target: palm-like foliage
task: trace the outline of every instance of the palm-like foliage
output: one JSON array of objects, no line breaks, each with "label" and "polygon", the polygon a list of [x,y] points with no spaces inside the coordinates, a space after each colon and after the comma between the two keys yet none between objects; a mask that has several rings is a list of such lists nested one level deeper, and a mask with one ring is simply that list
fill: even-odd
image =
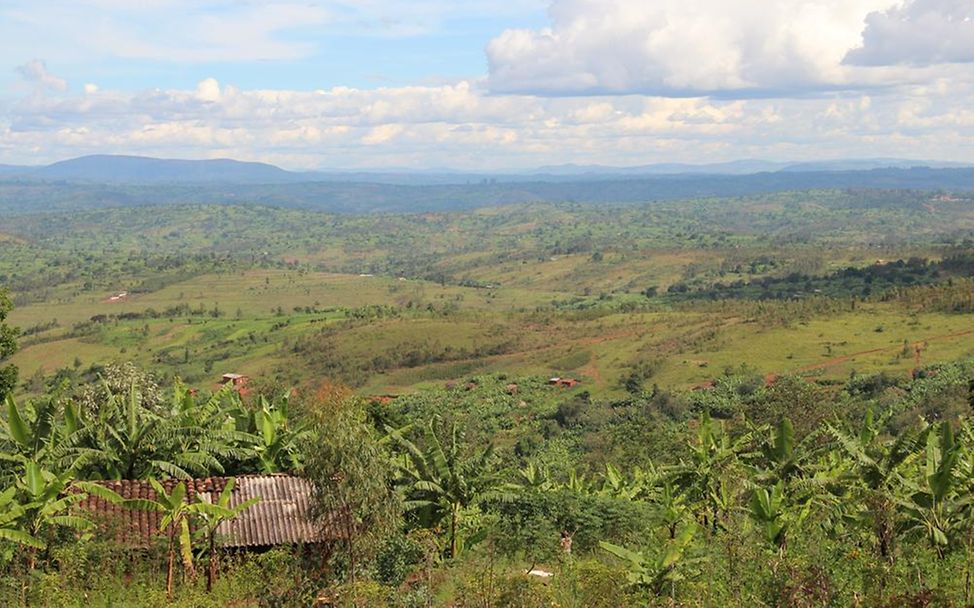
[{"label": "palm-like foliage", "polygon": [[86,518],[75,513],[73,507],[86,498],[89,493],[113,502],[118,502],[122,499],[110,490],[98,485],[73,479],[74,471],[70,469],[56,473],[49,471],[32,461],[26,461],[23,474],[18,478],[15,486],[22,497],[19,507],[22,511],[21,519],[22,531],[35,540],[30,543],[22,543],[32,548],[29,557],[29,567],[33,567],[35,553],[33,549],[47,547],[46,537],[50,531],[59,528],[68,528],[80,531],[92,529],[95,524]]},{"label": "palm-like foliage", "polygon": [[44,548],[45,543],[27,532],[24,528],[22,520],[27,510],[16,500],[17,489],[14,485],[0,493],[0,539],[10,541],[23,546],[38,548]]},{"label": "palm-like foliage", "polygon": [[174,386],[171,407],[167,410],[153,409],[145,406],[138,386],[133,383],[124,396],[107,390],[107,398],[94,413],[79,417],[77,432],[71,434],[70,454],[79,459],[92,476],[110,479],[143,479],[150,476],[166,476],[187,479],[193,476],[225,472],[219,457],[242,456],[246,439],[237,434],[228,416],[215,413],[216,405],[231,396],[229,390],[223,389],[201,407],[197,407],[191,393],[178,384]]},{"label": "palm-like foliage", "polygon": [[256,460],[256,468],[262,473],[296,472],[301,470],[304,464],[301,447],[310,435],[311,431],[307,424],[294,421],[289,412],[289,393],[271,402],[261,395],[257,400],[256,406],[253,410],[237,409],[237,428],[254,438],[252,447]]},{"label": "palm-like foliage", "polygon": [[607,542],[599,542],[602,549],[627,563],[629,580],[634,585],[651,589],[655,594],[660,594],[668,583],[672,588],[678,582],[686,578],[686,570],[702,560],[698,558],[686,558],[687,554],[699,529],[695,523],[683,528],[679,534],[665,542],[657,555],[650,556]]},{"label": "palm-like foliage", "polygon": [[4,402],[6,418],[0,420],[0,459],[12,465],[3,469],[9,482],[13,481],[16,470],[26,462],[30,461],[46,466],[57,468],[58,462],[65,457],[67,438],[77,430],[78,417],[74,406],[71,402],[64,403],[55,397],[49,397],[41,400],[28,402],[25,406],[19,406],[10,394]]},{"label": "palm-like foliage", "polygon": [[884,559],[892,559],[897,522],[896,509],[897,497],[904,495],[904,473],[910,463],[916,460],[921,442],[921,433],[913,429],[907,429],[894,438],[886,440],[881,433],[882,425],[885,419],[877,420],[869,412],[858,434],[852,434],[832,426],[828,427],[838,446],[853,463],[853,471],[858,480],[864,500],[855,502],[855,506],[848,515],[850,519],[872,531],[876,541],[877,550]]},{"label": "palm-like foliage", "polygon": [[230,506],[231,493],[235,485],[235,478],[230,478],[217,498],[216,502],[210,502],[199,497],[193,506],[197,527],[197,534],[205,539],[207,548],[207,591],[211,590],[216,577],[218,555],[216,549],[216,532],[221,524],[234,518],[258,502],[259,498],[252,498],[234,507]]},{"label": "palm-like foliage", "polygon": [[921,474],[907,482],[908,495],[897,500],[905,517],[904,528],[908,531],[918,531],[925,537],[941,558],[961,541],[971,524],[971,514],[972,496],[962,484],[962,479],[958,477],[958,465],[962,456],[963,446],[956,441],[950,422],[942,422],[937,429],[928,429],[925,453],[926,457]]},{"label": "palm-like foliage", "polygon": [[754,437],[749,431],[734,438],[722,422],[712,420],[705,412],[698,420],[695,441],[690,441],[691,461],[683,464],[678,473],[678,482],[686,488],[691,500],[696,500],[704,505],[703,523],[716,531],[732,506],[735,490],[731,485],[731,481],[736,476],[730,474],[739,466],[743,459],[752,455],[748,451]]},{"label": "palm-like foliage", "polygon": [[162,484],[151,477],[149,482],[155,493],[155,499],[130,499],[123,502],[126,508],[158,512],[163,514],[160,524],[160,531],[167,535],[167,563],[166,586],[168,597],[172,597],[175,561],[177,549],[177,543],[186,576],[195,576],[190,528],[190,518],[198,508],[186,501],[186,484],[181,481],[174,486],[171,492],[167,492]]},{"label": "palm-like foliage", "polygon": [[459,526],[463,510],[482,500],[489,498],[499,486],[500,479],[492,463],[493,451],[491,446],[472,457],[465,457],[459,431],[455,423],[451,428],[449,443],[444,447],[435,431],[434,420],[425,429],[425,445],[423,449],[398,432],[390,430],[393,438],[404,451],[404,458],[400,465],[401,483],[406,492],[406,508],[414,513],[423,527],[434,527],[444,521],[448,521],[449,557],[457,557],[460,547]]}]

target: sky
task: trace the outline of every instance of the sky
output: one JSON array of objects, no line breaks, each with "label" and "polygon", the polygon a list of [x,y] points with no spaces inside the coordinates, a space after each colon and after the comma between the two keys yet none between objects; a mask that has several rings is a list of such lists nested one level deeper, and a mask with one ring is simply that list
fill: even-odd
[{"label": "sky", "polygon": [[974,0],[290,0],[0,0],[0,164],[41,164],[87,154],[133,154],[174,158],[231,158],[271,162],[290,169],[421,169],[506,170],[572,163],[626,166],[665,162],[707,163],[751,158],[782,161],[890,157],[974,163]]}]

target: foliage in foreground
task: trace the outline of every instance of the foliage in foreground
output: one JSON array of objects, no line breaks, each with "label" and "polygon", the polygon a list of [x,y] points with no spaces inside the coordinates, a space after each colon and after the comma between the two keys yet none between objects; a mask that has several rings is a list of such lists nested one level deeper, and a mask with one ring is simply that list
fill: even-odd
[{"label": "foliage in foreground", "polygon": [[[178,385],[171,394],[129,381],[127,393],[109,388],[89,399],[58,396],[24,405],[8,400],[2,439],[10,488],[0,495],[0,526],[5,572],[3,592],[14,604],[53,605],[65,588],[99,603],[108,592],[103,580],[79,579],[104,566],[107,578],[154,590],[132,605],[160,605],[168,583],[175,602],[187,605],[308,605],[318,598],[348,606],[521,606],[718,605],[829,606],[969,605],[974,560],[974,425],[970,424],[972,367],[968,361],[924,370],[913,381],[855,377],[841,391],[787,378],[772,386],[750,384],[746,376],[728,376],[706,394],[660,396],[605,405],[568,393],[552,412],[513,405],[519,424],[505,424],[505,401],[474,395],[439,418],[430,407],[367,406],[346,390],[330,386],[293,403],[221,393],[198,401]],[[74,513],[66,486],[132,469],[152,477],[178,473],[200,442],[229,446],[214,456],[221,471],[256,472],[275,462],[310,477],[315,486],[315,513],[322,524],[346,530],[340,541],[257,556],[229,556],[205,532],[229,511],[197,507],[174,498],[180,489],[159,492],[158,505],[177,526],[148,554],[126,553],[123,559],[87,537],[92,529]],[[83,416],[103,416],[120,456],[94,458]],[[220,576],[209,577],[211,596],[193,570],[198,559]],[[187,516],[205,522],[197,539],[184,543]],[[129,438],[167,428],[148,450]],[[62,555],[86,554],[89,564],[73,572]],[[632,434],[634,420],[657,435],[651,444]],[[664,408],[651,416],[632,419],[636,408]],[[620,445],[586,443],[590,437],[611,438]],[[549,433],[537,442],[521,441],[532,433]],[[586,444],[589,458],[569,457]],[[106,463],[129,462],[130,469],[106,467]],[[527,575],[533,568],[552,576]],[[130,424],[132,417],[155,424]],[[279,591],[266,588],[285,579]]]}]

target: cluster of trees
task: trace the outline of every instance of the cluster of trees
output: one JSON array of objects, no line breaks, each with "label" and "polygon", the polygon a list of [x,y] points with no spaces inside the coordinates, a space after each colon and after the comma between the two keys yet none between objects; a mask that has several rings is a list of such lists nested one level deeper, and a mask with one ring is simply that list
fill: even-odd
[{"label": "cluster of trees", "polygon": [[94,528],[93,522],[72,508],[90,493],[107,500],[122,501],[104,487],[90,482],[101,480],[149,480],[156,488],[157,502],[130,501],[128,506],[165,512],[164,527],[170,528],[168,587],[171,593],[174,539],[178,536],[185,567],[192,572],[189,526],[191,517],[196,530],[205,530],[212,550],[212,534],[220,522],[238,512],[228,508],[229,492],[213,505],[183,503],[186,487],[180,482],[168,493],[156,480],[258,473],[296,472],[302,468],[303,442],[310,431],[290,414],[287,394],[271,401],[263,397],[245,405],[229,385],[203,401],[195,399],[193,392],[178,382],[167,393],[148,375],[131,366],[107,367],[99,383],[69,395],[56,392],[19,406],[10,394],[5,398],[3,422],[0,426],[0,483],[3,487],[0,537],[28,548],[27,565],[32,570],[39,550],[62,537],[64,528],[83,530]]},{"label": "cluster of trees", "polygon": [[[131,365],[106,367],[94,383],[53,388],[42,397],[21,404],[7,394],[0,422],[0,563],[15,580],[26,571],[58,572],[57,548],[79,544],[95,524],[75,507],[87,494],[164,514],[166,589],[172,596],[177,565],[192,582],[198,560],[205,559],[211,585],[219,568],[214,533],[219,523],[239,512],[228,507],[229,490],[212,505],[186,501],[183,480],[195,477],[284,472],[305,475],[314,485],[313,515],[343,532],[312,565],[289,565],[314,594],[327,586],[338,600],[360,605],[432,606],[435,601],[487,605],[805,605],[968,605],[972,600],[974,545],[974,363],[965,361],[922,369],[914,378],[854,375],[840,388],[785,377],[772,384],[751,369],[729,370],[707,391],[674,394],[655,387],[650,393],[635,376],[626,400],[600,403],[581,391],[565,393],[537,378],[475,377],[462,388],[433,391],[367,407],[348,390],[329,386],[302,391],[300,401],[281,390],[259,390],[245,400],[230,387],[204,396],[178,382],[166,387]],[[155,501],[125,501],[93,481],[144,478],[156,487]],[[523,574],[539,565],[555,574],[547,584],[535,584]],[[308,594],[290,597],[295,604],[308,601]]]},{"label": "cluster of trees", "polygon": [[[737,605],[833,605],[858,600],[870,605],[894,605],[930,596],[947,605],[969,603],[974,544],[974,428],[969,421],[971,365],[937,367],[912,382],[886,377],[851,379],[843,394],[829,394],[799,379],[768,388],[744,372],[727,376],[710,391],[675,397],[659,391],[607,407],[579,394],[562,397],[553,412],[522,404],[554,392],[541,379],[497,380],[506,397],[491,397],[491,382],[481,390],[441,392],[455,408],[437,413],[436,403],[369,407],[345,388],[325,387],[309,394],[298,408],[287,397],[242,399],[228,388],[200,399],[182,385],[163,388],[134,367],[107,368],[100,383],[19,405],[8,397],[0,437],[0,539],[21,547],[11,563],[57,570],[50,548],[76,540],[91,524],[72,507],[86,492],[117,500],[91,480],[149,478],[156,487],[156,500],[127,506],[163,512],[171,535],[164,540],[169,591],[178,563],[191,581],[196,561],[205,557],[210,581],[218,568],[212,533],[221,520],[235,515],[223,499],[210,508],[186,501],[179,478],[284,471],[305,475],[314,483],[313,513],[344,531],[312,567],[291,565],[297,577],[315,577],[318,592],[325,587],[359,605],[430,605],[436,596],[500,606],[559,604],[591,606],[719,603]],[[639,459],[588,445],[597,462],[556,454],[571,447],[566,438],[592,424]],[[555,574],[546,585],[535,584],[522,573],[538,564]],[[630,412],[647,407],[669,408],[669,416],[633,420]],[[527,448],[512,439],[545,432],[549,440]],[[938,407],[955,389],[967,408]],[[643,444],[631,422],[658,436],[654,445]],[[484,587],[473,584],[477,575],[495,581]],[[551,422],[562,434],[544,431]]]},{"label": "cluster of trees", "polygon": [[823,295],[834,298],[879,298],[895,289],[944,283],[953,278],[963,279],[972,275],[972,256],[967,250],[936,261],[915,257],[861,267],[849,267],[829,274],[813,275],[793,271],[781,276],[763,276],[749,280],[740,279],[729,283],[718,282],[708,285],[691,286],[683,281],[669,285],[667,295],[717,300],[736,299],[797,299]]},{"label": "cluster of trees", "polygon": [[5,291],[0,288],[0,399],[2,399],[16,387],[18,376],[18,369],[11,364],[4,365],[5,361],[18,349],[16,339],[18,331],[4,322],[12,309],[12,305]]}]

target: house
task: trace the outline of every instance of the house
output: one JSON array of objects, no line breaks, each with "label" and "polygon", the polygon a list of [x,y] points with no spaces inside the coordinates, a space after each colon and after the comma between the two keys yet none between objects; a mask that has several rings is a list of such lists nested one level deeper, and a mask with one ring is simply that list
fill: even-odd
[{"label": "house", "polygon": [[548,382],[549,385],[557,386],[565,388],[572,388],[578,385],[580,381],[574,378],[551,377]]},{"label": "house", "polygon": [[398,398],[398,395],[394,394],[384,394],[380,395],[374,395],[368,398],[371,403],[381,405],[388,405]]},{"label": "house", "polygon": [[233,386],[240,395],[245,395],[250,390],[246,387],[250,380],[248,376],[234,373],[224,373],[219,384],[225,385],[229,384]]},{"label": "house", "polygon": [[[305,479],[288,475],[271,475],[237,475],[230,499],[230,506],[234,507],[252,498],[259,498],[258,502],[233,519],[222,523],[217,530],[217,542],[225,548],[258,548],[279,545],[316,543],[341,537],[334,528],[313,523],[308,514],[313,485]],[[100,534],[124,546],[135,548],[148,548],[161,537],[160,523],[164,513],[133,509],[107,501],[89,494],[77,507],[89,512],[91,517],[99,526]],[[186,503],[196,502],[197,497],[214,503],[226,485],[229,478],[211,477],[184,481],[187,488]],[[97,481],[126,499],[156,499],[156,493],[146,480]],[[165,480],[160,482],[168,493],[178,484],[179,480]]]}]

